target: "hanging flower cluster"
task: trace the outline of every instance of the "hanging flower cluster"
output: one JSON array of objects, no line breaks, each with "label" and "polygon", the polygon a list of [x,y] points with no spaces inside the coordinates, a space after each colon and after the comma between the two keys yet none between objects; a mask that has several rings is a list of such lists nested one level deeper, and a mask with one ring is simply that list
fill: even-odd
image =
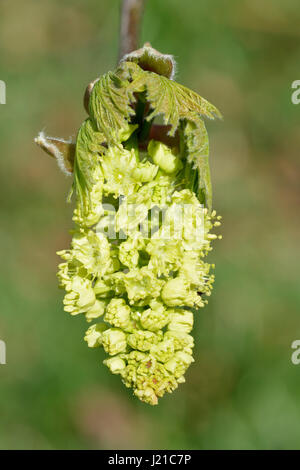
[{"label": "hanging flower cluster", "polygon": [[73,189],[76,195],[76,205],[73,217],[75,225],[70,249],[58,253],[63,261],[59,266],[59,284],[65,290],[64,309],[72,315],[83,314],[90,325],[84,338],[90,348],[102,347],[107,355],[104,363],[113,374],[119,374],[126,387],[130,387],[139,399],[153,405],[167,392],[172,392],[184,379],[185,372],[193,360],[194,339],[191,334],[195,309],[204,306],[211,291],[214,277],[211,273],[212,266],[203,260],[211,248],[211,241],[218,237],[210,231],[221,223],[211,207],[211,188],[208,158],[208,140],[203,117],[221,117],[217,109],[198,95],[170,79],[173,68],[172,58],[158,53],[147,45],[141,50],[125,57],[115,72],[103,76],[89,88],[88,101],[89,116],[80,128],[75,145],[40,135],[36,140],[45,150],[56,155],[74,175]]}]

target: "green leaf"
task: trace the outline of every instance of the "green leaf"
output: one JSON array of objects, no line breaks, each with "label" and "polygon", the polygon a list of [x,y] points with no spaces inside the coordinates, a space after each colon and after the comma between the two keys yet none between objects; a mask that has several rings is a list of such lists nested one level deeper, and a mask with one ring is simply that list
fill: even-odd
[{"label": "green leaf", "polygon": [[196,93],[181,85],[163,76],[150,72],[145,71],[135,64],[131,63],[124,63],[120,68],[121,76],[130,77],[131,81],[129,89],[140,92],[146,92],[146,98],[151,107],[151,111],[147,118],[149,121],[159,115],[163,115],[165,124],[171,126],[169,134],[174,135],[178,127],[180,122],[184,122],[184,135],[186,147],[186,168],[185,176],[192,179],[192,186],[196,180],[196,186],[194,189],[200,201],[211,211],[212,205],[212,192],[209,163],[209,144],[207,132],[202,117],[213,119],[222,117],[218,109]]},{"label": "green leaf", "polygon": [[102,143],[104,138],[103,134],[99,133],[90,119],[86,119],[81,126],[77,135],[75,155],[74,168],[74,186],[82,209],[88,211],[89,195],[92,186],[94,182],[92,177],[93,173],[93,169],[97,163],[98,155],[98,151],[101,151],[102,147]]},{"label": "green leaf", "polygon": [[[216,119],[222,117],[218,109],[196,93],[162,75],[144,70],[134,62],[124,61],[119,66],[115,73],[109,72],[96,82],[91,95],[89,108],[91,120],[95,127],[101,135],[105,144],[120,146],[120,132],[125,129],[135,113],[133,104],[137,101],[137,94],[145,94],[146,101],[150,104],[150,111],[145,119],[150,122],[157,116],[163,116],[164,124],[170,126],[169,135],[173,136],[182,123],[185,143],[186,172],[184,176],[192,179],[188,182],[196,185],[194,189],[200,201],[211,211],[212,195],[209,164],[209,148],[207,132],[202,118]],[[83,165],[84,158],[78,152],[78,159],[82,160],[79,166]]]},{"label": "green leaf", "polygon": [[130,62],[124,62],[120,67],[117,73],[122,77],[131,79],[131,83],[128,86],[128,92],[130,93],[146,91],[146,97],[151,106],[152,111],[147,118],[148,121],[159,115],[163,115],[165,125],[171,125],[170,135],[174,135],[180,120],[186,119],[194,121],[195,117],[195,113],[201,116],[213,119],[222,117],[218,109],[196,93],[190,90],[182,85],[163,76],[155,73],[142,70],[137,64]]},{"label": "green leaf", "polygon": [[184,123],[183,130],[187,154],[187,167],[190,163],[192,170],[196,171],[196,186],[194,189],[200,202],[211,211],[212,207],[212,188],[210,175],[209,158],[209,141],[207,132],[204,121],[199,116],[195,115],[193,120],[188,120]]},{"label": "green leaf", "polygon": [[132,90],[128,86],[130,82],[120,80],[118,76],[110,71],[96,82],[91,95],[89,103],[90,117],[95,123],[99,131],[102,132],[108,145],[114,144],[119,145],[118,133],[128,126],[128,122],[135,113],[133,108],[130,106],[135,100]]}]

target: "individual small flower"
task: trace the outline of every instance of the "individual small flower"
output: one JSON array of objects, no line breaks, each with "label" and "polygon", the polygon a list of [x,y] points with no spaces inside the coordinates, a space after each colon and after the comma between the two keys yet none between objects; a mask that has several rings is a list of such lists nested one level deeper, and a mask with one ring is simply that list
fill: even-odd
[{"label": "individual small flower", "polygon": [[110,296],[111,290],[111,286],[106,282],[104,280],[100,278],[95,281],[94,288],[94,292],[96,296],[102,298],[106,298]]},{"label": "individual small flower", "polygon": [[140,253],[145,247],[145,243],[142,236],[140,232],[138,232],[133,236],[128,238],[127,240],[120,244],[119,249],[119,258],[122,264],[130,268],[134,268],[138,265],[140,258]]},{"label": "individual small flower", "polygon": [[92,325],[86,332],[84,339],[88,344],[88,347],[95,348],[95,347],[99,347],[101,344],[101,339],[104,331],[108,328],[105,324],[101,323],[97,323],[97,324]]},{"label": "individual small flower", "polygon": [[132,175],[134,179],[136,181],[144,183],[149,182],[154,180],[157,174],[158,170],[158,166],[154,165],[153,165],[148,161],[139,164],[137,167],[133,169]]},{"label": "individual small flower", "polygon": [[194,318],[192,311],[178,309],[173,311],[169,313],[170,317],[170,320],[168,324],[168,330],[171,331],[175,331],[179,332],[190,333],[191,332],[193,328]]},{"label": "individual small flower", "polygon": [[105,179],[104,190],[106,194],[111,194],[116,198],[122,194],[129,195],[134,192],[138,182],[133,177],[133,171],[137,164],[136,155],[134,149],[130,150],[130,151],[123,148],[121,150],[117,147],[110,147],[101,160],[101,165]]},{"label": "individual small flower", "polygon": [[104,320],[111,325],[125,330],[129,328],[131,323],[131,316],[130,318],[131,311],[130,307],[126,304],[125,299],[113,298],[108,305],[106,311],[105,315]]},{"label": "individual small flower", "polygon": [[[70,290],[71,287],[72,277],[78,270],[74,265],[72,276],[70,272],[70,267],[68,262],[63,262],[65,263],[60,263],[58,266],[58,271],[57,275],[59,282],[59,287],[63,288],[66,290]],[[62,251],[57,253],[61,256],[66,251]]]},{"label": "individual small flower", "polygon": [[149,265],[153,271],[157,273],[159,276],[164,275],[168,276],[171,271],[177,271],[181,265],[182,259],[185,254],[180,240],[173,240],[171,239],[167,240],[161,236],[161,232],[156,232],[150,240],[146,248],[147,252],[150,256]]},{"label": "individual small flower", "polygon": [[178,272],[179,277],[186,279],[186,281],[197,288],[197,290],[203,294],[210,295],[210,294],[214,280],[214,275],[210,274],[211,266],[207,263],[203,262],[198,253],[192,252],[188,252],[185,257],[182,263]]},{"label": "individual small flower", "polygon": [[175,173],[181,169],[183,165],[178,156],[174,155],[169,147],[158,141],[151,140],[148,146],[148,153],[152,158],[154,163],[160,167],[165,173],[170,174]]},{"label": "individual small flower", "polygon": [[101,337],[101,341],[105,351],[110,355],[115,355],[125,351],[126,349],[127,344],[126,339],[126,335],[121,329],[115,328],[109,328],[104,331]]},{"label": "individual small flower", "polygon": [[126,367],[126,363],[125,362],[122,358],[118,356],[114,356],[103,361],[105,362],[102,362],[106,365],[113,374],[119,374],[123,372]]},{"label": "individual small flower", "polygon": [[162,290],[161,296],[163,301],[166,305],[171,307],[182,306],[187,306],[191,307],[198,306],[198,307],[203,306],[203,302],[200,296],[194,291],[190,288],[190,283],[186,281],[184,277],[177,277],[168,281],[167,281]]},{"label": "individual small flower", "polygon": [[90,322],[100,317],[104,314],[107,303],[106,301],[96,299],[95,303],[86,311],[85,316],[86,320],[89,322]]},{"label": "individual small flower", "polygon": [[170,339],[166,339],[151,347],[150,352],[158,361],[164,363],[166,362],[173,356],[174,352],[174,343],[175,342]]},{"label": "individual small flower", "polygon": [[145,330],[137,330],[133,333],[128,335],[127,341],[128,341],[129,346],[140,351],[146,351],[150,350],[153,344],[157,344],[161,339],[161,334],[156,334],[152,332]]},{"label": "individual small flower", "polygon": [[[136,235],[139,231],[139,227],[145,222],[148,216],[148,212],[151,208],[153,204],[151,198],[152,192],[151,184],[146,184],[136,191],[136,192],[125,197],[122,202],[118,209],[115,220],[117,232],[123,231],[127,236],[132,236]],[[148,191],[144,190],[148,188]]]},{"label": "individual small flower", "polygon": [[90,280],[75,276],[72,280],[70,287],[70,289],[67,293],[64,299],[64,310],[72,315],[76,315],[85,312],[95,304],[96,297]]},{"label": "individual small flower", "polygon": [[152,387],[142,387],[144,388],[134,390],[134,393],[140,400],[150,404],[153,405],[159,404],[158,403],[158,398],[155,392]]},{"label": "individual small flower", "polygon": [[72,241],[72,248],[70,252],[71,256],[80,262],[88,271],[88,272],[98,276],[102,276],[107,273],[110,273],[114,271],[114,265],[111,253],[111,247],[106,237],[102,234],[96,233],[90,229],[87,233],[83,232],[75,232]]},{"label": "individual small flower", "polygon": [[124,277],[124,283],[127,293],[130,305],[142,300],[146,303],[159,296],[162,288],[164,284],[164,281],[157,278],[154,272],[146,266],[139,269],[133,269],[128,272]]},{"label": "individual small flower", "polygon": [[194,341],[193,336],[184,332],[180,331],[176,331],[172,330],[174,331],[167,331],[164,335],[164,339],[169,339],[173,342],[175,350],[183,350],[187,352],[193,351],[192,350],[194,346]]},{"label": "individual small flower", "polygon": [[176,379],[174,375],[167,371],[163,364],[157,362],[152,370],[147,374],[141,375],[137,374],[134,384],[134,394],[142,400],[152,405],[158,404],[158,398],[163,396],[166,392],[170,393],[176,389],[181,378]]},{"label": "individual small flower", "polygon": [[153,300],[150,304],[150,308],[144,310],[140,317],[140,321],[143,328],[154,332],[162,329],[168,324],[169,320],[169,315],[164,305],[160,302]]},{"label": "individual small flower", "polygon": [[184,374],[191,363],[194,362],[192,355],[182,351],[179,351],[174,354],[174,356],[165,364],[165,368],[174,375],[177,379],[184,375]]}]

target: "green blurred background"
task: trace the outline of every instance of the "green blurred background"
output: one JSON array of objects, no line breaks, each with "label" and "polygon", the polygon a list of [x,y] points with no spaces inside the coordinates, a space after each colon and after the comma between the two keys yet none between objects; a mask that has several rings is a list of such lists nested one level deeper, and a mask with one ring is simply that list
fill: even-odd
[{"label": "green blurred background", "polygon": [[300,106],[291,104],[291,83],[300,77],[300,0],[148,0],[142,37],[162,52],[174,54],[178,61],[177,80],[198,92],[219,107],[225,118],[223,123],[208,123],[211,146],[211,161],[214,189],[214,208],[223,216],[222,241],[217,241],[209,259],[216,264],[215,289],[207,307],[198,313],[194,334],[196,338],[195,361],[187,373],[187,382],[172,395],[165,396],[158,407],[150,407],[137,401],[123,385],[101,363],[103,357],[99,350],[89,350],[82,338],[86,325],[83,318],[70,318],[62,309],[63,293],[57,289],[56,274],[58,259],[55,252],[68,246],[72,207],[65,202],[70,182],[33,142],[34,136],[43,128],[51,135],[68,137],[75,134],[85,115],[82,104],[83,92],[89,81],[113,68],[117,61],[119,0],[0,0],[0,78],[7,83],[7,105],[0,105],[0,232],[1,254],[0,294],[0,338],[7,343],[7,365],[0,365],[0,448],[63,449],[132,449],[271,449],[300,448],[300,368],[291,363],[291,341],[300,338],[299,240],[300,228],[299,214],[300,192],[299,178]]}]

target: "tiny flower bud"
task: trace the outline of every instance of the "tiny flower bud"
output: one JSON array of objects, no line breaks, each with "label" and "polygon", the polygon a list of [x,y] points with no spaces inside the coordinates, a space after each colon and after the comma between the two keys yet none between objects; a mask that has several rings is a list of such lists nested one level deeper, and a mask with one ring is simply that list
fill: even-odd
[{"label": "tiny flower bud", "polygon": [[167,339],[151,347],[150,352],[157,360],[163,363],[167,362],[173,355],[174,353],[174,343],[171,339]]},{"label": "tiny flower bud", "polygon": [[141,324],[144,328],[151,331],[156,331],[161,329],[166,326],[169,320],[169,316],[165,308],[161,303],[157,302],[152,302],[151,307],[143,312],[140,319]]},{"label": "tiny flower bud", "polygon": [[187,333],[190,333],[193,327],[194,318],[192,312],[187,310],[179,310],[174,312],[174,313],[170,315],[170,321],[168,325],[168,330],[171,331],[175,331]]},{"label": "tiny flower bud", "polygon": [[80,313],[84,313],[95,304],[95,294],[91,283],[88,279],[84,279],[76,275],[72,280],[70,284],[70,291],[66,295],[64,301],[64,306],[65,311],[71,313],[72,315],[76,315]]},{"label": "tiny flower bud", "polygon": [[201,306],[202,302],[200,297],[196,293],[191,291],[189,284],[183,277],[178,277],[168,281],[163,288],[161,296],[165,304],[171,307],[174,306],[188,306],[192,307],[196,305]]},{"label": "tiny flower bud", "polygon": [[120,374],[125,369],[126,365],[125,361],[119,357],[117,356],[115,357],[109,358],[103,361],[103,362],[110,370],[113,374]]},{"label": "tiny flower bud", "polygon": [[178,351],[165,365],[166,369],[170,372],[175,375],[176,379],[177,378],[181,377],[189,366],[194,360],[192,356],[191,355],[181,351]]},{"label": "tiny flower bud", "polygon": [[124,299],[119,299],[115,298],[110,301],[107,307],[105,315],[104,320],[112,325],[112,326],[121,328],[125,330],[129,327],[130,323],[130,317],[131,309],[126,303]]},{"label": "tiny flower bud", "polygon": [[194,345],[194,340],[192,336],[186,333],[179,331],[167,331],[164,336],[164,339],[172,340],[174,345],[175,350],[179,350],[187,348],[192,349]]},{"label": "tiny flower bud", "polygon": [[101,338],[102,344],[106,352],[110,355],[115,355],[125,351],[127,346],[125,333],[119,329],[115,328],[112,328],[105,330]]},{"label": "tiny flower bud", "polygon": [[86,320],[89,322],[97,318],[101,317],[104,313],[107,302],[99,300],[96,300],[94,304],[91,308],[89,308],[85,314]]},{"label": "tiny flower bud", "polygon": [[162,170],[169,174],[175,173],[182,168],[182,164],[179,158],[172,153],[169,147],[160,142],[153,140],[151,140],[148,146],[148,153],[152,158],[155,164],[159,166]]},{"label": "tiny flower bud", "polygon": [[111,287],[105,283],[102,279],[98,279],[95,283],[94,287],[94,291],[97,296],[102,297],[106,297],[111,290]]},{"label": "tiny flower bud", "polygon": [[158,343],[161,337],[161,335],[156,335],[156,334],[149,331],[138,330],[132,334],[131,333],[128,337],[128,343],[132,348],[137,349],[140,351],[146,351],[150,350],[151,346]]},{"label": "tiny flower bud", "polygon": [[101,342],[101,338],[103,333],[107,327],[106,325],[102,323],[98,323],[91,326],[86,332],[84,339],[88,344],[88,346],[92,348],[100,346]]},{"label": "tiny flower bud", "polygon": [[137,397],[141,400],[152,405],[157,405],[158,401],[158,398],[155,393],[151,387],[147,387],[149,388],[141,389],[136,389],[135,392],[134,392]]}]

